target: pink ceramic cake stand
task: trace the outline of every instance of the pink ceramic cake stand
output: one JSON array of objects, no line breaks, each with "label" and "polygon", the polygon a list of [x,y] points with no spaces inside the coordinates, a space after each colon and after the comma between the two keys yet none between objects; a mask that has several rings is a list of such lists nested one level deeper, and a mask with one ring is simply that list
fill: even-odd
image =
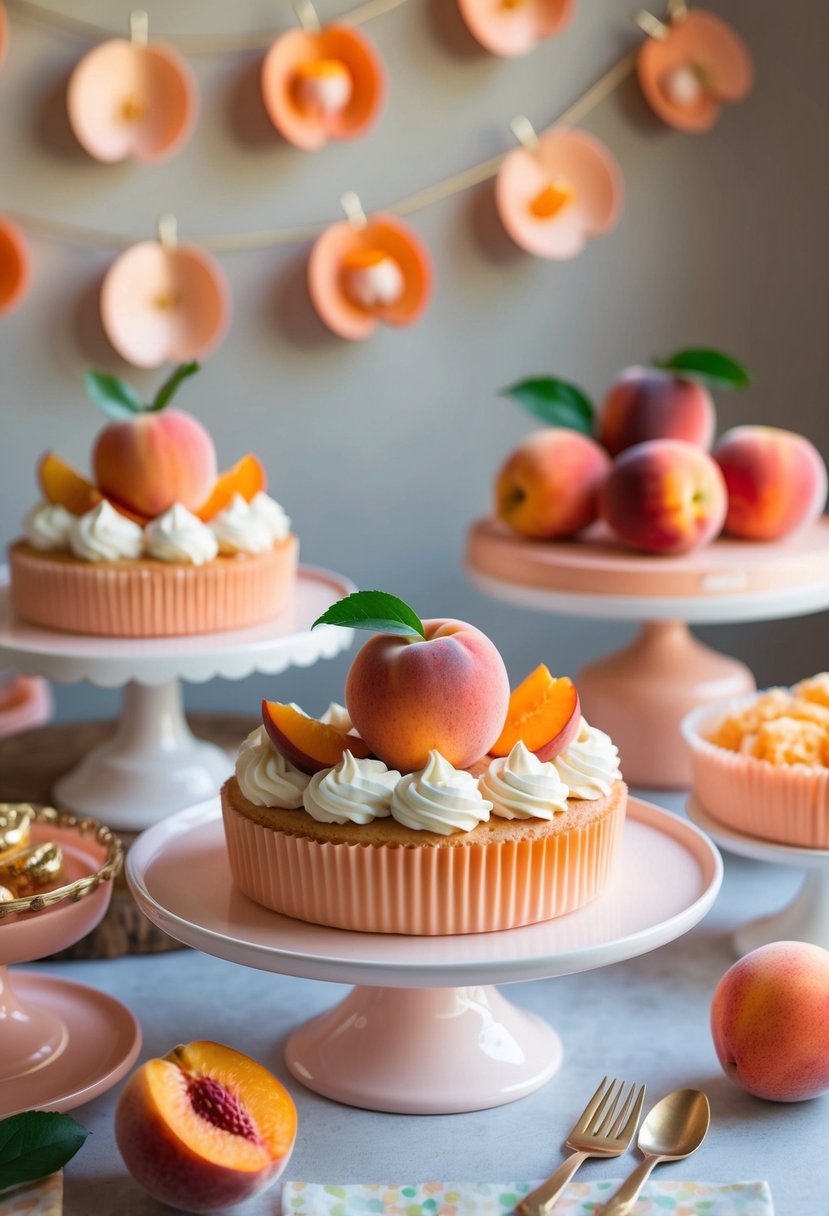
[{"label": "pink ceramic cake stand", "polygon": [[582,909],[552,921],[504,932],[444,937],[411,937],[342,931],[287,918],[255,904],[234,887],[228,863],[218,798],[170,817],[142,834],[129,852],[126,869],[133,895],[145,914],[168,934],[202,951],[248,966],[288,975],[357,985],[341,1003],[297,1028],[287,1039],[284,1056],[293,1075],[310,1089],[340,1102],[370,1109],[412,1114],[449,1113],[488,1108],[521,1098],[544,1084],[556,1071],[562,1058],[562,1042],[549,1024],[508,1001],[492,984],[550,977],[598,967],[646,952],[682,935],[704,916],[715,899],[723,875],[720,856],[708,838],[685,820],[632,798],[614,877],[603,895]]},{"label": "pink ceramic cake stand", "polygon": [[780,619],[815,612],[829,607],[829,516],[778,543],[755,543],[723,539],[683,557],[661,557],[633,553],[617,545],[599,524],[572,542],[544,542],[521,539],[493,520],[474,523],[468,534],[466,568],[473,582],[485,593],[521,606],[564,615],[646,622],[630,645],[582,668],[577,675],[580,702],[589,720],[609,733],[619,748],[625,777],[632,786],[681,790],[691,785],[690,763],[678,726],[688,710],[715,699],[740,695],[756,687],[748,667],[701,644],[691,634],[686,623],[708,624]]},{"label": "pink ceramic cake stand", "polygon": [[0,583],[0,663],[66,683],[85,680],[102,687],[124,687],[120,719],[113,737],[89,753],[79,765],[55,784],[54,800],[124,832],[140,831],[164,816],[215,794],[232,769],[231,759],[221,748],[193,737],[183,714],[180,680],[201,683],[218,676],[239,680],[254,672],[279,673],[293,664],[307,666],[322,658],[333,657],[351,645],[352,631],[328,625],[310,631],[311,624],[331,603],[356,589],[343,576],[323,570],[300,566],[295,597],[290,607],[271,622],[254,628],[194,636],[153,639],[109,639],[49,630],[15,619],[10,609],[7,583]]},{"label": "pink ceramic cake stand", "polygon": [[[37,973],[10,971],[9,965],[36,960],[73,944],[95,927],[105,915],[111,897],[112,881],[102,881],[92,892],[74,901],[69,899],[38,911],[14,914],[0,921],[0,1118],[27,1109],[68,1110],[103,1093],[125,1075],[136,1058],[141,1044],[140,1028],[130,1012],[114,998],[86,986]],[[96,871],[105,859],[105,850],[93,839],[82,837],[74,828],[36,823],[31,827],[32,841],[51,840],[60,844],[65,856],[68,883]]]},{"label": "pink ceramic cake stand", "polygon": [[706,812],[693,794],[688,800],[687,811],[690,818],[724,849],[738,856],[795,867],[806,871],[804,882],[794,899],[781,910],[746,923],[737,930],[733,938],[738,957],[772,941],[791,940],[804,941],[829,949],[829,850],[785,845],[738,832],[729,826],[722,824]]}]

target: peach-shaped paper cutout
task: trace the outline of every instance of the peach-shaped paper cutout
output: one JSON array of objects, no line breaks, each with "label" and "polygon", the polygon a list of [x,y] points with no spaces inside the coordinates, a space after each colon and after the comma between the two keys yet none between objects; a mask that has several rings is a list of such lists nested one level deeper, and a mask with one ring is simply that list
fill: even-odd
[{"label": "peach-shaped paper cutout", "polygon": [[584,132],[556,128],[541,136],[535,149],[517,148],[505,157],[496,179],[495,192],[497,210],[505,228],[516,244],[538,257],[565,259],[579,254],[589,238],[605,234],[616,224],[621,207],[623,190],[621,173],[614,159],[601,142]]},{"label": "peach-shaped paper cutout", "polygon": [[494,54],[506,57],[520,56],[532,51],[540,41],[557,36],[567,27],[573,15],[576,0],[458,0],[460,12],[470,32],[483,47]]},{"label": "peach-shaped paper cutout", "polygon": [[76,66],[69,81],[67,96],[68,116],[74,133],[85,150],[102,162],[116,162],[131,157],[143,163],[166,159],[179,148],[191,131],[199,107],[195,80],[187,63],[173,48],[159,44],[145,45],[123,39],[114,39],[101,44],[86,55]]},{"label": "peach-shaped paper cutout", "polygon": [[28,247],[24,238],[18,227],[7,218],[0,214],[0,316],[12,310],[22,299],[28,287],[30,278],[30,265]]},{"label": "peach-shaped paper cutout", "polygon": [[645,99],[664,122],[680,130],[698,133],[710,129],[718,119],[722,102],[737,102],[747,95],[753,83],[753,63],[746,45],[733,29],[719,17],[701,10],[694,10],[669,25],[666,37],[648,37],[637,56],[637,74]]},{"label": "peach-shaped paper cutout", "polygon": [[153,240],[134,245],[116,259],[105,276],[101,289],[100,308],[104,330],[113,346],[128,362],[138,367],[155,367],[167,361],[182,362],[207,355],[218,345],[228,327],[230,312],[230,292],[223,272],[212,256],[197,247],[180,245],[169,246]]},{"label": "peach-shaped paper cutout", "polygon": [[[409,227],[390,215],[377,214],[369,217],[364,226],[358,226],[348,220],[332,225],[318,238],[311,251],[308,268],[309,289],[314,306],[322,319],[338,335],[353,340],[366,339],[381,322],[393,326],[408,326],[419,319],[431,299],[433,276],[431,256]],[[358,302],[361,298],[371,304]]]},{"label": "peach-shaped paper cutout", "polygon": [[343,26],[331,25],[316,33],[298,29],[282,35],[274,42],[263,61],[261,77],[261,91],[266,110],[273,124],[288,141],[306,150],[318,150],[330,140],[353,140],[365,133],[378,116],[385,99],[385,73],[382,63],[369,42],[355,30]]}]

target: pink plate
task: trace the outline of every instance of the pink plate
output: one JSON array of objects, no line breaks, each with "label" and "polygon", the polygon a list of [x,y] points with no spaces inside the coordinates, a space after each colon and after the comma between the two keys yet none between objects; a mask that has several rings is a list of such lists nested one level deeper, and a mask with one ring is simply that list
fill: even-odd
[{"label": "pink plate", "polygon": [[683,934],[703,917],[715,899],[722,877],[722,862],[712,843],[687,821],[632,798],[615,873],[605,893],[581,910],[551,921],[505,932],[429,938],[347,932],[289,919],[253,903],[234,888],[229,870],[218,798],[164,820],[141,835],[128,853],[127,878],[135,898],[150,919],[182,942],[231,961],[284,974],[360,985],[339,1005],[298,1028],[286,1043],[286,1060],[293,1074],[310,1089],[351,1105],[408,1113],[443,1113],[486,1108],[524,1097],[552,1077],[561,1059],[561,1043],[552,1027],[516,1008],[489,984],[549,977],[597,967],[646,952]]}]

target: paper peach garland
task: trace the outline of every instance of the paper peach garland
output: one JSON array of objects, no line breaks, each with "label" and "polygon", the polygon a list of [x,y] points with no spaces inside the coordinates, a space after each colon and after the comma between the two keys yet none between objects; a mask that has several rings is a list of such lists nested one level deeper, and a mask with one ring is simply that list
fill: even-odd
[{"label": "paper peach garland", "polygon": [[668,7],[668,18],[665,23],[643,9],[636,12],[635,20],[649,36],[637,58],[637,74],[644,96],[657,115],[668,124],[685,132],[703,132],[711,128],[717,120],[723,103],[741,101],[749,92],[753,82],[753,63],[746,45],[733,29],[719,17],[701,10],[689,11],[685,3],[672,0]]},{"label": "paper peach garland", "polygon": [[149,44],[146,13],[134,12],[130,19],[131,39],[112,39],[93,49],[76,66],[69,81],[67,103],[70,124],[81,145],[97,160],[114,163],[130,157],[143,162],[159,161],[172,155],[188,137],[195,120],[198,104],[195,80],[187,63],[173,48],[162,44]]},{"label": "paper peach garland", "polygon": [[569,23],[575,7],[575,0],[458,0],[460,12],[471,33],[481,45],[494,54],[507,57],[520,56],[534,49],[538,42],[559,35]]},{"label": "paper peach garland", "polygon": [[29,284],[30,274],[30,265],[28,247],[22,234],[16,225],[5,216],[0,215],[0,316],[12,310],[21,300],[25,294]]},{"label": "paper peach garland", "polygon": [[288,141],[303,149],[316,150],[325,146],[330,140],[348,140],[358,138],[366,132],[378,116],[385,98],[385,72],[381,61],[368,40],[354,29],[333,24],[322,29],[311,5],[307,2],[297,9],[304,27],[281,35],[272,45],[262,64],[261,89],[266,110],[274,125]]},{"label": "paper peach garland", "polygon": [[433,276],[431,256],[409,227],[393,216],[379,213],[366,217],[355,194],[347,193],[340,199],[349,218],[328,228],[315,242],[309,259],[308,280],[311,297],[318,314],[334,332],[345,338],[356,340],[367,338],[381,323],[401,327],[413,324],[424,312],[431,298]]},{"label": "paper peach garland", "polygon": [[105,276],[101,289],[100,310],[104,330],[115,350],[132,365],[145,368],[156,367],[167,361],[182,363],[209,354],[224,337],[230,318],[230,292],[224,273],[211,255],[196,246],[178,244],[173,216],[163,216],[159,222],[159,240],[135,244],[115,260]]},{"label": "paper peach garland", "polygon": [[616,223],[621,207],[623,189],[621,172],[611,154],[596,138],[581,131],[554,128],[538,138],[527,119],[520,115],[511,125],[522,146],[507,154],[497,175],[495,193],[497,210],[508,233],[519,246],[536,256],[554,259],[568,259],[580,253],[588,239],[607,233]]}]

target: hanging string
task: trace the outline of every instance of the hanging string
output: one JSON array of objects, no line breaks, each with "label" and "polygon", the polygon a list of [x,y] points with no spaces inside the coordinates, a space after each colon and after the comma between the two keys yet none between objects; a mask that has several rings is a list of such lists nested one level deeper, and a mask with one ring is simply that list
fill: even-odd
[{"label": "hanging string", "polygon": [[[159,35],[159,39],[174,46],[184,54],[193,55],[260,50],[269,47],[274,40],[293,25],[275,29],[215,35]],[[125,36],[123,31],[108,28],[65,14],[56,12],[35,0],[6,0],[7,8],[32,21],[58,29],[87,41],[97,42]],[[364,24],[401,6],[407,0],[365,0],[365,2],[337,17],[335,22],[352,26]]]},{"label": "hanging string", "polygon": [[[504,152],[386,206],[382,210],[401,217],[409,215],[481,183],[495,176],[508,152]],[[214,253],[242,252],[303,243],[315,238],[327,229],[334,220],[321,223],[240,234],[229,234],[192,238],[200,247]],[[6,214],[36,235],[77,243],[121,250],[135,244],[141,237],[127,236],[79,226],[7,209]],[[638,51],[638,47],[623,56],[546,128],[575,125],[617,89],[634,71]]]}]

